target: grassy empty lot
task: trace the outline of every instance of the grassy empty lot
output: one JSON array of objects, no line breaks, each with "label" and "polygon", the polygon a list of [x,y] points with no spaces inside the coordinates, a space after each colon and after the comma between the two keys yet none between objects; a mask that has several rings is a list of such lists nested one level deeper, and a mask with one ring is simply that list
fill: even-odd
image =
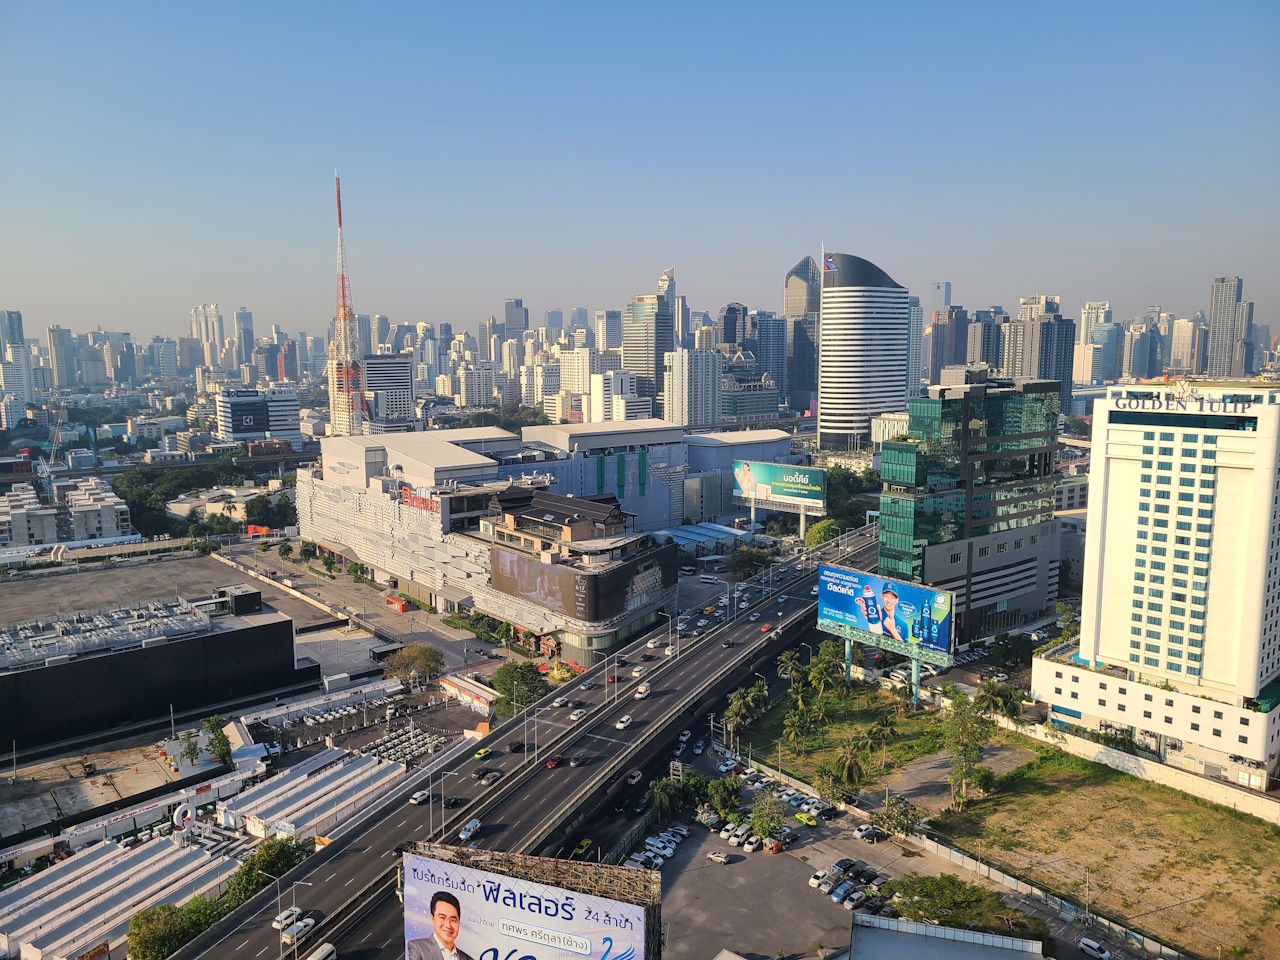
[{"label": "grassy empty lot", "polygon": [[932,823],[964,849],[980,853],[987,861],[1083,902],[1087,867],[1091,907],[1201,956],[1216,957],[1219,946],[1223,956],[1280,957],[1280,829],[1257,819],[1041,746],[1038,759],[1005,775],[996,793],[972,804],[962,816],[935,817]]}]

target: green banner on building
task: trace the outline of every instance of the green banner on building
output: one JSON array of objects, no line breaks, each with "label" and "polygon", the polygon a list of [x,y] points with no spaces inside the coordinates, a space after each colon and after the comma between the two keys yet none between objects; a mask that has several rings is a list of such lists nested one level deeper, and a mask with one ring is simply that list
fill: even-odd
[{"label": "green banner on building", "polygon": [[735,461],[733,465],[734,481],[734,497],[740,502],[768,509],[796,512],[812,515],[825,513],[825,472],[819,468],[752,461]]}]

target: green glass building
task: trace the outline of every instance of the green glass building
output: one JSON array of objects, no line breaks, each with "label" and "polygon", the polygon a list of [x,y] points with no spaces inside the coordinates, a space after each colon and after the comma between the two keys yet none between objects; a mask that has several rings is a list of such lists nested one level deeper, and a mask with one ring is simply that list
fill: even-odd
[{"label": "green glass building", "polygon": [[1060,395],[1057,381],[988,381],[985,368],[965,369],[965,384],[930,386],[926,395],[908,400],[908,434],[882,445],[879,545],[879,574],[953,591],[956,602],[956,636],[959,643],[1014,628],[1057,604],[1059,543],[1053,498]]}]

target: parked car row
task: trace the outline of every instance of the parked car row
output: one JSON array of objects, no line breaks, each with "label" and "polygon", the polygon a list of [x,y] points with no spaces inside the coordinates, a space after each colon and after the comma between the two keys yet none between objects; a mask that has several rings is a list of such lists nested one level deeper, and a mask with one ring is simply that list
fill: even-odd
[{"label": "parked car row", "polygon": [[891,880],[890,876],[862,861],[845,858],[840,860],[827,869],[814,873],[809,879],[808,884],[830,898],[833,903],[840,904],[850,911],[861,907],[872,913],[884,916],[897,917],[899,913],[880,895],[881,888]]}]

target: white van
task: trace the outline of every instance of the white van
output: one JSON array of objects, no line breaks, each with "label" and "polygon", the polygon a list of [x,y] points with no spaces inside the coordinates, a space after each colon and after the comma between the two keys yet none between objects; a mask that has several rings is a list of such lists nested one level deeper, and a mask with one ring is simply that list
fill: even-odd
[{"label": "white van", "polygon": [[709,583],[713,584],[718,582],[718,580],[715,576],[704,574],[699,577],[701,582],[705,583]]},{"label": "white van", "polygon": [[335,947],[330,943],[324,943],[318,947],[304,959],[307,960],[337,960],[338,954]]},{"label": "white van", "polygon": [[647,698],[651,691],[651,686],[647,683],[641,683],[637,688],[634,695],[634,699],[639,700],[643,700]]},{"label": "white van", "polygon": [[463,841],[469,841],[481,831],[481,822],[477,819],[472,819],[462,829],[459,834],[459,839]]},{"label": "white van", "polygon": [[638,665],[633,668],[632,674],[633,678],[639,679],[645,676],[647,672],[647,668],[642,665]]}]

